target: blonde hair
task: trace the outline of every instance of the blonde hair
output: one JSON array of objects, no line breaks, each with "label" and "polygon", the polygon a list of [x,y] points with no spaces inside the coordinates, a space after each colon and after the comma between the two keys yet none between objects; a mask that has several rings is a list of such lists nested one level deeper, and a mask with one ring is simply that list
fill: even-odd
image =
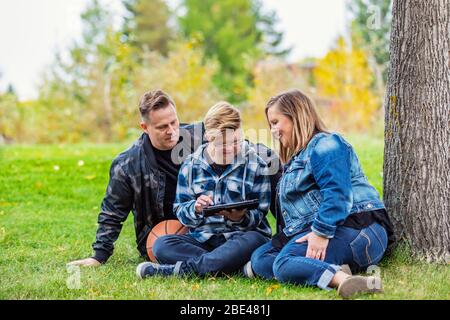
[{"label": "blonde hair", "polygon": [[213,107],[211,107],[204,118],[205,134],[208,140],[213,140],[217,135],[225,133],[228,130],[238,130],[241,126],[241,122],[240,111],[229,103],[224,101],[216,103]]},{"label": "blonde hair", "polygon": [[291,119],[293,123],[292,142],[292,149],[288,146],[284,146],[280,143],[279,148],[280,158],[283,163],[287,163],[296,153],[305,148],[313,136],[319,132],[328,132],[325,125],[318,114],[314,105],[310,98],[297,89],[291,89],[291,90],[281,93],[273,97],[269,100],[265,109],[266,117],[268,121],[268,111],[270,107],[275,107],[284,115]]}]

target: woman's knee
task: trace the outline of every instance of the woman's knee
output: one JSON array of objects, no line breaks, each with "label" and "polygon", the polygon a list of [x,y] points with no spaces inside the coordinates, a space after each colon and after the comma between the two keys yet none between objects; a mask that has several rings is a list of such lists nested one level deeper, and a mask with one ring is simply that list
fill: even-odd
[{"label": "woman's knee", "polygon": [[288,283],[302,284],[306,283],[310,276],[310,268],[304,260],[304,257],[288,255],[282,255],[276,258],[273,265],[273,272],[274,276],[279,282]]},{"label": "woman's knee", "polygon": [[276,255],[271,252],[272,247],[270,243],[268,243],[261,246],[254,251],[251,257],[251,264],[253,272],[259,276],[268,279],[273,279],[273,274],[272,270],[273,268],[273,263],[275,259]]}]

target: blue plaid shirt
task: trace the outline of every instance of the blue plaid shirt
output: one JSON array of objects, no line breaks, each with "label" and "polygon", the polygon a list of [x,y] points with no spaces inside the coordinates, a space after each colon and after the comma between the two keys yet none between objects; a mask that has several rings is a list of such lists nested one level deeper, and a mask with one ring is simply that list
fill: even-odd
[{"label": "blue plaid shirt", "polygon": [[[267,164],[246,140],[241,145],[242,149],[234,163],[227,167],[220,177],[218,176],[208,163],[204,154],[207,144],[202,145],[197,151],[189,156],[182,165],[179,172],[177,190],[174,206],[174,211],[181,223],[190,229],[189,233],[199,242],[206,242],[212,235],[223,234],[227,240],[234,233],[238,231],[248,231],[253,230],[258,231],[269,238],[271,237],[271,229],[266,217],[270,206],[271,190],[269,171]],[[222,216],[215,216],[205,217],[201,214],[196,213],[194,206],[197,198],[202,195],[212,196],[214,204],[223,204],[253,199],[259,199],[259,205],[257,209],[249,210],[241,220],[236,222],[229,220]]]}]

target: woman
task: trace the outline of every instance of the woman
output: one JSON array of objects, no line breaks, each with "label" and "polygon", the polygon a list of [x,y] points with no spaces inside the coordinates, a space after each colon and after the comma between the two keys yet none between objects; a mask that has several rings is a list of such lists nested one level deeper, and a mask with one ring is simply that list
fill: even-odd
[{"label": "woman", "polygon": [[346,298],[357,292],[381,292],[381,279],[373,277],[351,276],[351,271],[343,272],[341,265],[348,265],[352,271],[362,271],[379,262],[383,256],[389,244],[393,243],[392,226],[377,192],[369,183],[362,170],[353,148],[339,134],[327,132],[310,99],[297,89],[279,94],[269,100],[265,111],[272,133],[280,145],[280,157],[284,165],[284,171],[277,188],[277,217],[278,233],[272,240],[259,248],[252,254],[250,270],[262,277],[288,283],[314,285],[324,289],[337,288],[340,295]]}]

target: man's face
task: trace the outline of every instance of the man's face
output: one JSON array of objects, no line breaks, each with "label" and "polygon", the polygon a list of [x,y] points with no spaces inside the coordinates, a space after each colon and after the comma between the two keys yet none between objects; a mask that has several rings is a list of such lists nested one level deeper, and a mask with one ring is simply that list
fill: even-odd
[{"label": "man's face", "polygon": [[152,144],[156,149],[163,150],[172,150],[178,142],[179,138],[179,122],[176,111],[173,105],[170,104],[169,106],[159,109],[150,112],[146,121],[141,122],[141,127],[149,136]]}]

